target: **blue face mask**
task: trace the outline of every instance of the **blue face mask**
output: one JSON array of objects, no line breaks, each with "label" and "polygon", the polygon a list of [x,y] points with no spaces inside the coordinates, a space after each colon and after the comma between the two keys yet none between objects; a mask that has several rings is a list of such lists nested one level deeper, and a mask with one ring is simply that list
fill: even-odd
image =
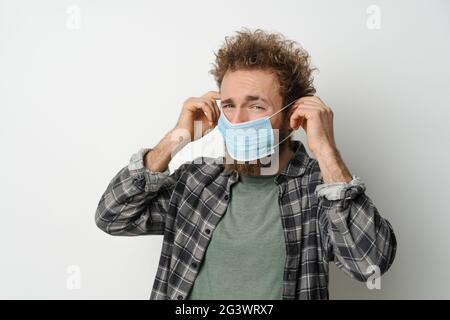
[{"label": "blue face mask", "polygon": [[233,159],[240,161],[250,161],[263,158],[274,153],[275,152],[275,148],[294,133],[294,130],[286,137],[276,145],[274,147],[274,134],[270,119],[272,117],[291,105],[296,100],[294,100],[273,114],[259,119],[234,124],[229,121],[221,109],[221,114],[218,120],[218,129],[221,133],[224,139],[228,152]]}]

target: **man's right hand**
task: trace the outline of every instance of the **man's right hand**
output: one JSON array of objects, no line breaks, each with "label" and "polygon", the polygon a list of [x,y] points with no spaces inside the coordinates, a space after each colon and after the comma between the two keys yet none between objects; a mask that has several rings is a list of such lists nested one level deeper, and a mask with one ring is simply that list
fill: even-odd
[{"label": "man's right hand", "polygon": [[[187,99],[183,105],[182,111],[180,115],[177,123],[174,129],[170,130],[158,144],[149,152],[144,156],[144,164],[146,168],[153,172],[162,172],[169,167],[168,165],[173,156],[187,144],[204,136],[206,131],[213,129],[217,124],[218,119],[220,115],[220,111],[215,100],[220,100],[220,93],[216,91],[210,91],[198,98],[194,97]],[[194,121],[201,121],[201,136],[194,137]]]},{"label": "man's right hand", "polygon": [[[204,136],[206,131],[211,130],[217,125],[217,122],[220,115],[220,111],[216,101],[220,99],[220,93],[216,91],[210,91],[200,97],[192,97],[187,99],[184,103],[177,123],[175,127],[175,131],[182,130],[186,133],[190,133],[190,141],[196,140]],[[201,122],[201,136],[194,137],[194,122],[196,121]]]}]

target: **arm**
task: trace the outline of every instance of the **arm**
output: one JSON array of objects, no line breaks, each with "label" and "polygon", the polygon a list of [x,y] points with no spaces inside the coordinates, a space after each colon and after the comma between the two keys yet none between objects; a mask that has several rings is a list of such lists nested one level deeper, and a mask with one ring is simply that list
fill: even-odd
[{"label": "arm", "polygon": [[120,170],[113,178],[100,200],[95,215],[96,225],[103,231],[109,234],[119,236],[156,235],[163,234],[168,206],[175,182],[191,163],[182,164],[172,175],[167,167],[171,157],[171,153],[183,146],[185,141],[174,141],[168,133],[161,142],[154,148],[144,148],[133,154],[128,165]]},{"label": "arm", "polygon": [[[305,129],[309,147],[316,157],[320,170],[322,185],[317,186],[315,191],[318,198],[319,227],[326,261],[334,260],[337,266],[351,276],[361,281],[366,281],[372,274],[373,267],[379,267],[381,275],[387,271],[393,262],[395,256],[397,243],[393,230],[389,222],[381,217],[377,209],[368,196],[364,193],[365,187],[362,181],[351,175],[339,153],[334,139],[333,120],[333,112],[318,96],[306,96],[299,99],[294,105],[290,120],[290,125],[294,130],[301,126]],[[316,172],[319,168],[315,167]]]},{"label": "arm", "polygon": [[[365,193],[365,186],[360,178],[353,176],[349,183],[347,178],[337,182],[332,179],[316,187],[315,193],[319,200],[319,225],[327,261],[334,261],[338,267],[351,277],[361,281],[366,281],[373,273],[373,267],[378,267],[381,275],[389,269],[395,258],[397,243],[393,229],[388,220],[382,218],[372,201]],[[347,176],[349,172],[338,155],[334,160],[319,161],[321,171],[332,172],[334,176]],[[341,173],[339,168],[345,168],[346,173]],[[325,163],[331,164],[324,171]]]},{"label": "arm", "polygon": [[[95,215],[96,225],[102,230],[111,235],[123,235],[130,236],[152,234],[163,234],[170,199],[176,182],[184,171],[191,165],[193,161],[182,164],[171,176],[168,169],[168,164],[174,155],[193,139],[196,140],[209,132],[217,122],[220,112],[215,100],[220,99],[220,92],[210,91],[200,97],[193,97],[186,100],[183,105],[182,110],[176,125],[159,143],[154,149],[142,149],[132,156],[128,166],[121,169],[111,181],[99,202]],[[201,135],[193,134],[200,131]]]}]

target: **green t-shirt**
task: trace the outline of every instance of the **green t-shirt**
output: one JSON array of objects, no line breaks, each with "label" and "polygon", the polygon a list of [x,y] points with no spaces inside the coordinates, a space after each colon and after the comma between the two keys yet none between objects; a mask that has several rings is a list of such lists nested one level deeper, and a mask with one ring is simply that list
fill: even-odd
[{"label": "green t-shirt", "polygon": [[274,180],[277,175],[263,176],[248,176],[240,175],[240,181],[233,185],[231,191],[231,201],[224,215],[219,222],[212,236],[199,271],[191,291],[187,299],[197,300],[202,299],[282,299],[283,275],[286,255],[284,238],[279,205],[279,189]]}]

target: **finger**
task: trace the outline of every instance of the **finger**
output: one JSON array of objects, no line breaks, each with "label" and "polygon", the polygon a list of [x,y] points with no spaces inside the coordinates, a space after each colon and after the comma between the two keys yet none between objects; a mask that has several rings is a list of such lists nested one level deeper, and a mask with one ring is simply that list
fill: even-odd
[{"label": "finger", "polygon": [[304,101],[300,103],[293,109],[293,113],[297,108],[304,109],[315,110],[318,112],[330,112],[331,110],[331,109],[321,104],[314,103],[310,102],[306,102]]},{"label": "finger", "polygon": [[209,100],[208,99],[208,103],[211,107],[213,113],[213,117],[215,123],[216,122],[218,118],[218,114],[215,107],[215,100],[213,99]]},{"label": "finger", "polygon": [[298,99],[299,101],[302,100],[311,100],[320,101],[320,98],[318,96],[314,95],[307,95],[303,96]]},{"label": "finger", "polygon": [[192,106],[195,112],[196,111],[201,111],[203,114],[202,119],[206,119],[209,122],[213,121],[212,120],[212,111],[208,105],[204,100],[199,99],[196,101],[194,101]]},{"label": "finger", "polygon": [[214,99],[219,100],[220,98],[220,92],[218,91],[210,91],[206,93],[201,97],[209,99]]},{"label": "finger", "polygon": [[307,102],[309,103],[302,103],[300,107],[299,108],[312,110],[313,113],[320,113],[324,115],[329,115],[332,117],[334,116],[333,111],[332,109],[322,104],[311,103]]},{"label": "finger", "polygon": [[209,100],[207,101],[206,101],[211,111],[213,121],[212,126],[213,128],[216,125],[218,117],[217,113],[214,106],[214,100]]},{"label": "finger", "polygon": [[216,116],[216,123],[217,123],[220,116],[220,110],[216,101],[217,100],[212,100],[213,108],[215,112]]},{"label": "finger", "polygon": [[306,130],[306,125],[308,120],[314,117],[320,117],[320,114],[327,114],[329,109],[332,117],[333,115],[331,109],[325,107],[321,105],[320,106],[301,103],[294,111],[290,118],[290,127],[296,130],[301,126]]},{"label": "finger", "polygon": [[306,98],[310,99],[308,100],[316,101],[316,102],[325,106],[327,105],[320,99],[321,98],[315,95],[312,96]]},{"label": "finger", "polygon": [[306,96],[304,97],[300,98],[301,102],[305,102],[313,104],[317,104],[322,106],[327,109],[331,109],[317,96]]},{"label": "finger", "polygon": [[316,105],[318,106],[323,105],[321,102],[315,99],[311,99],[310,97],[303,97],[296,103],[299,104]]},{"label": "finger", "polygon": [[294,104],[293,105],[291,111],[290,109],[289,117],[291,117],[296,110],[300,108],[308,108],[308,104],[307,106],[306,102],[302,101],[303,102],[297,102]]},{"label": "finger", "polygon": [[193,98],[189,98],[186,109],[193,112],[199,111],[201,108],[201,107],[203,100],[199,98],[191,97]]},{"label": "finger", "polygon": [[315,99],[311,97],[303,97],[301,98],[297,100],[296,100],[294,104],[308,103],[317,104],[322,104],[321,102],[316,99]]},{"label": "finger", "polygon": [[210,106],[207,102],[203,102],[203,106],[202,109],[204,113],[205,114],[209,124],[209,127],[213,127],[214,122],[213,115],[213,111],[212,106]]},{"label": "finger", "polygon": [[298,109],[294,111],[290,118],[290,127],[295,130],[296,130],[301,126],[302,126],[304,121],[307,121],[308,115],[311,111],[310,109],[304,108],[302,109],[298,108]]},{"label": "finger", "polygon": [[213,119],[211,124],[211,128],[214,128],[216,126],[218,118],[213,102],[214,101],[210,101],[209,105],[211,112],[212,116],[212,120]]}]

